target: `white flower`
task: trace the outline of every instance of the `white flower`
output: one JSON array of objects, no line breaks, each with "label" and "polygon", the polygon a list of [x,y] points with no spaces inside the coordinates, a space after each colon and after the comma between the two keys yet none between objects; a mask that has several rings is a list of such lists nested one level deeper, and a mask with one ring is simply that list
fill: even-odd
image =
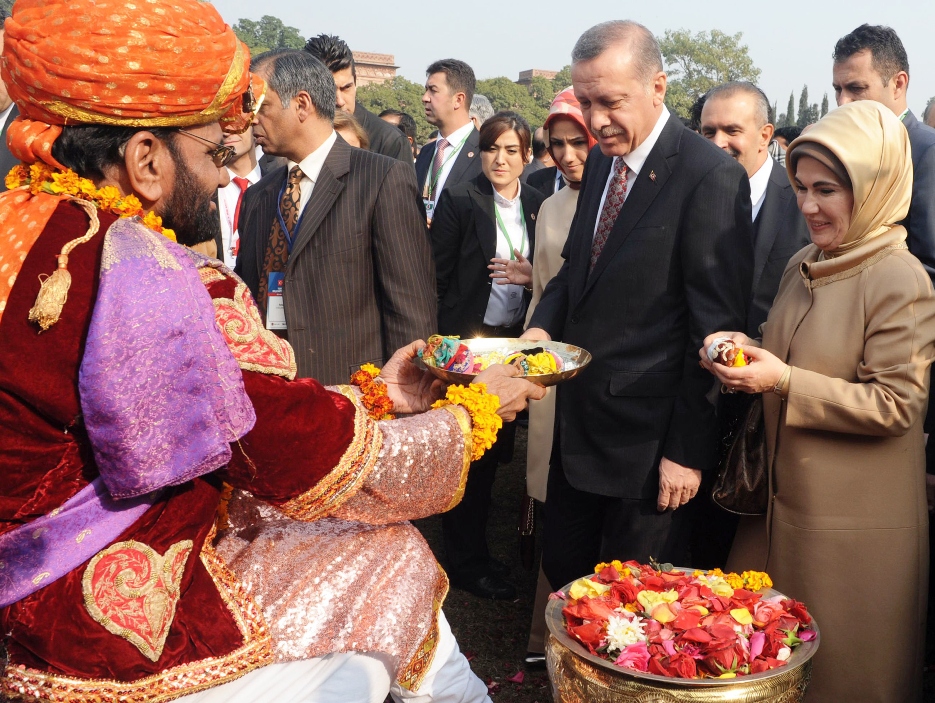
[{"label": "white flower", "polygon": [[608,651],[621,651],[626,647],[645,640],[644,625],[638,617],[626,613],[621,616],[611,615],[607,621],[606,641],[608,646]]}]

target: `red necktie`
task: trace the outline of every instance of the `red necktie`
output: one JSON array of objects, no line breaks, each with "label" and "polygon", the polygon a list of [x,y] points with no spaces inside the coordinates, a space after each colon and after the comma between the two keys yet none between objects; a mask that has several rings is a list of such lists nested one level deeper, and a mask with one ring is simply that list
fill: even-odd
[{"label": "red necktie", "polygon": [[[238,232],[240,211],[245,191],[250,185],[250,181],[246,178],[235,176],[231,179],[240,189],[234,212],[231,236]],[[235,257],[239,252],[239,236],[233,250]]]},{"label": "red necktie", "polygon": [[622,157],[617,157],[611,182],[609,186],[600,216],[598,226],[593,238],[589,268],[589,272],[594,268],[616,220],[626,196],[627,188],[627,167]]}]

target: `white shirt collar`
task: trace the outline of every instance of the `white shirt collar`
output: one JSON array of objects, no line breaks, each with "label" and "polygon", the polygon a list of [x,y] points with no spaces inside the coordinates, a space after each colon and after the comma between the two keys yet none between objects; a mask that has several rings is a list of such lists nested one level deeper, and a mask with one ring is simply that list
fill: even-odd
[{"label": "white shirt collar", "polygon": [[[257,164],[245,177],[251,185],[256,184],[262,177],[261,169],[258,162]],[[227,168],[231,179],[231,183],[233,183],[233,178],[238,175],[229,168]]]},{"label": "white shirt collar", "polygon": [[307,156],[298,164],[290,160],[288,163],[288,170],[291,171],[294,166],[298,165],[302,171],[304,177],[310,180],[313,184],[316,182],[325,161],[337,139],[337,133],[332,130],[331,134],[317,149]]},{"label": "white shirt collar", "polygon": [[0,112],[0,128],[2,128],[6,123],[13,108],[14,103],[10,102],[12,103],[2,112]]},{"label": "white shirt collar", "polygon": [[749,178],[751,198],[751,202],[753,209],[753,219],[755,220],[763,203],[772,170],[772,165],[773,159],[767,156],[763,165]]},{"label": "white shirt collar", "polygon": [[444,137],[449,144],[454,147],[460,146],[474,128],[473,122],[469,121],[466,124],[454,131],[446,137]]},{"label": "white shirt collar", "polygon": [[502,208],[514,208],[519,202],[522,190],[522,186],[520,186],[515,197],[512,199],[508,199],[503,196],[494,188],[493,194],[495,203]]},{"label": "white shirt collar", "polygon": [[638,175],[641,169],[658,139],[669,117],[669,112],[664,105],[662,111],[653,129],[647,138],[637,147],[627,154],[622,157],[627,167],[634,175]]}]

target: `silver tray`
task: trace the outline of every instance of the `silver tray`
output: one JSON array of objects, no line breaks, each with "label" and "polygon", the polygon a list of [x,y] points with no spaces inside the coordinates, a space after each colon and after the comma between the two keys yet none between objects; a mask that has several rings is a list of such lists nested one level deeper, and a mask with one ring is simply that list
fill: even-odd
[{"label": "silver tray", "polygon": [[[474,338],[460,340],[473,352],[485,353],[495,351],[510,353],[532,348],[541,347],[555,353],[562,358],[565,367],[563,371],[551,374],[528,375],[523,378],[542,386],[552,386],[575,377],[589,364],[592,358],[588,351],[574,345],[552,341],[535,341],[523,339],[499,338]],[[447,382],[457,384],[469,384],[475,380],[476,374],[455,372],[428,365],[422,362],[424,367],[435,376]]]}]

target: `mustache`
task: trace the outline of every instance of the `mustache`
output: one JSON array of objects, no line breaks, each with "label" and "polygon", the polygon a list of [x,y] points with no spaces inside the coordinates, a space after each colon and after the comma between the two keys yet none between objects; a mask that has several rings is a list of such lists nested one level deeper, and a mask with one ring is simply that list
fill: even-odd
[{"label": "mustache", "polygon": [[608,125],[598,130],[591,130],[593,135],[598,138],[608,138],[626,133],[624,129]]}]

